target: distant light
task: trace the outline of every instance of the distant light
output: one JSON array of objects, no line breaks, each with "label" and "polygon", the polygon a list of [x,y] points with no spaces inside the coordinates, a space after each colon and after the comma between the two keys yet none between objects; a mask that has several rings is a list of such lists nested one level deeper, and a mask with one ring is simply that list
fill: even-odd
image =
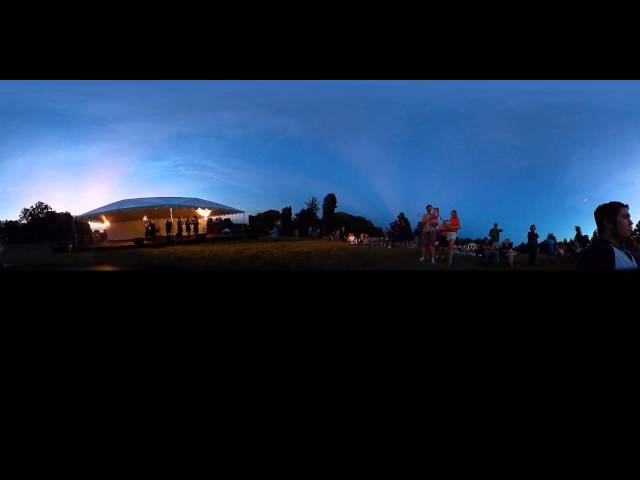
[{"label": "distant light", "polygon": [[199,215],[206,218],[207,217],[208,217],[211,212],[209,209],[204,209],[198,208],[196,211]]},{"label": "distant light", "polygon": [[92,230],[97,229],[101,231],[103,231],[110,227],[110,223],[103,214],[102,217],[102,222],[94,221],[90,221],[88,222]]},{"label": "distant light", "polygon": [[588,199],[586,198],[584,198],[584,202],[587,203]]}]

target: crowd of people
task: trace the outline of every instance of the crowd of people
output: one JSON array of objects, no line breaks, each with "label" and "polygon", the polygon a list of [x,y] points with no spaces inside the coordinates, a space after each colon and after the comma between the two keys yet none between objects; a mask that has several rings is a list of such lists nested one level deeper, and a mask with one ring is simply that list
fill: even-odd
[{"label": "crowd of people", "polygon": [[[594,212],[594,217],[597,225],[596,238],[591,239],[583,233],[579,226],[575,226],[575,235],[572,240],[559,242],[553,233],[548,234],[544,243],[545,254],[552,264],[557,264],[565,260],[577,261],[578,270],[638,270],[640,262],[638,238],[632,238],[633,225],[629,212],[629,206],[620,202],[610,202],[598,206]],[[447,250],[449,255],[448,265],[452,266],[456,239],[461,227],[456,211],[452,210],[450,220],[442,219],[438,208],[427,204],[426,211],[421,220],[422,228],[421,242],[422,252],[420,263],[430,258],[432,265],[442,256],[441,251]],[[515,269],[515,259],[520,253],[511,240],[507,239],[500,243],[500,235],[504,230],[495,222],[488,234],[472,253],[483,258],[485,264],[495,264],[506,263],[510,269]],[[528,266],[535,267],[540,246],[536,225],[531,225],[527,237]]]},{"label": "crowd of people", "polygon": [[[188,238],[193,234],[195,236],[199,235],[199,227],[200,227],[198,218],[196,216],[189,218],[178,218],[176,224],[176,230],[175,239],[182,239],[184,236]],[[155,240],[160,234],[160,229],[157,225],[156,218],[147,218],[146,215],[143,219],[145,234],[145,239]],[[165,234],[167,239],[172,240],[174,239],[173,230],[174,225],[172,219],[167,219],[165,223]]]},{"label": "crowd of people", "polygon": [[373,245],[380,246],[389,246],[388,236],[381,237],[363,233],[358,234],[346,231],[345,227],[341,228],[336,230],[330,234],[322,237],[324,240],[343,241],[353,245],[358,245],[369,246]]},{"label": "crowd of people", "polygon": [[[496,265],[505,264],[511,269],[515,269],[515,259],[522,254],[528,254],[528,267],[535,267],[542,246],[549,262],[556,265],[566,260],[577,261],[578,270],[638,270],[640,262],[638,238],[631,239],[633,224],[630,217],[628,205],[617,202],[609,202],[598,207],[594,213],[597,229],[595,238],[591,239],[583,233],[580,227],[576,225],[573,239],[559,242],[553,233],[548,233],[544,242],[540,242],[536,225],[531,225],[527,237],[527,243],[516,248],[510,238],[500,242],[501,235],[504,231],[496,222],[482,241],[472,249],[464,248],[465,252],[481,257],[486,265]],[[404,247],[420,248],[421,255],[418,261],[436,264],[438,260],[446,260],[449,267],[453,266],[454,257],[457,250],[456,241],[461,228],[461,223],[456,210],[451,210],[449,219],[442,219],[440,209],[429,204],[421,218],[418,233],[412,240],[403,240]],[[346,232],[343,227],[322,238],[328,240],[343,241],[353,245],[373,245],[391,248],[395,244],[391,230],[386,230],[383,237],[372,236],[362,233]],[[309,236],[318,239],[319,232],[310,229]],[[278,226],[272,232],[272,238],[279,238]]]}]

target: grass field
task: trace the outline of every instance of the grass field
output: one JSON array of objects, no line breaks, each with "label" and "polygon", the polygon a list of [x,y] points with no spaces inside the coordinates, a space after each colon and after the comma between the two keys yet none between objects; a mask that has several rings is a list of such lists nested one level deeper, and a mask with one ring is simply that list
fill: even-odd
[{"label": "grass field", "polygon": [[[445,260],[435,265],[418,263],[419,253],[416,249],[400,247],[389,249],[377,246],[354,246],[341,242],[319,240],[287,239],[274,242],[267,240],[247,240],[224,243],[205,243],[171,246],[163,248],[111,249],[65,253],[52,253],[51,245],[35,245],[5,246],[1,259],[8,269],[89,269],[93,270],[146,269],[217,270],[419,270],[429,271],[449,270]],[[526,266],[527,256],[519,256],[516,260],[516,270],[575,270],[575,262],[569,262],[552,266],[545,255],[539,255],[538,266],[532,269]],[[456,254],[452,270],[485,270],[478,257]],[[488,270],[509,270],[506,266],[488,268]]]}]

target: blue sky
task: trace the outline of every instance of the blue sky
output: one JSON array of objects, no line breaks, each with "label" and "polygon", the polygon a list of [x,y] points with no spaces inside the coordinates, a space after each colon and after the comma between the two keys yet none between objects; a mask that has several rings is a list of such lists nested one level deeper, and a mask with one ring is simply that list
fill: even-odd
[{"label": "blue sky", "polygon": [[640,205],[640,82],[612,81],[103,81],[0,81],[0,218],[17,218],[20,209],[42,199],[58,210],[78,214],[121,199],[148,196],[197,196],[253,212],[290,205],[297,211],[311,194],[321,199],[328,192],[336,193],[340,210],[367,217],[384,228],[403,210],[414,225],[427,202],[440,207],[445,216],[456,207],[463,223],[462,236],[484,236],[495,220],[505,229],[504,235],[520,242],[533,222],[543,235],[553,231],[558,237],[571,236],[575,224],[590,234],[595,227],[592,214],[597,203],[617,199],[630,203],[632,217],[636,222]]}]

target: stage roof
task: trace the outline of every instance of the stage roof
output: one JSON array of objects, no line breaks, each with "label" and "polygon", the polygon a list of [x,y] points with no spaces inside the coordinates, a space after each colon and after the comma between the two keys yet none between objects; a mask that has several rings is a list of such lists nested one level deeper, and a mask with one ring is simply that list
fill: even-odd
[{"label": "stage roof", "polygon": [[149,198],[143,198],[127,199],[112,203],[75,217],[77,219],[86,221],[103,222],[103,215],[110,222],[114,222],[134,220],[142,220],[142,216],[161,218],[169,217],[169,210],[173,209],[173,217],[191,217],[199,214],[196,210],[210,210],[209,216],[218,216],[238,214],[244,212],[229,206],[198,198],[182,197],[153,197]]}]

